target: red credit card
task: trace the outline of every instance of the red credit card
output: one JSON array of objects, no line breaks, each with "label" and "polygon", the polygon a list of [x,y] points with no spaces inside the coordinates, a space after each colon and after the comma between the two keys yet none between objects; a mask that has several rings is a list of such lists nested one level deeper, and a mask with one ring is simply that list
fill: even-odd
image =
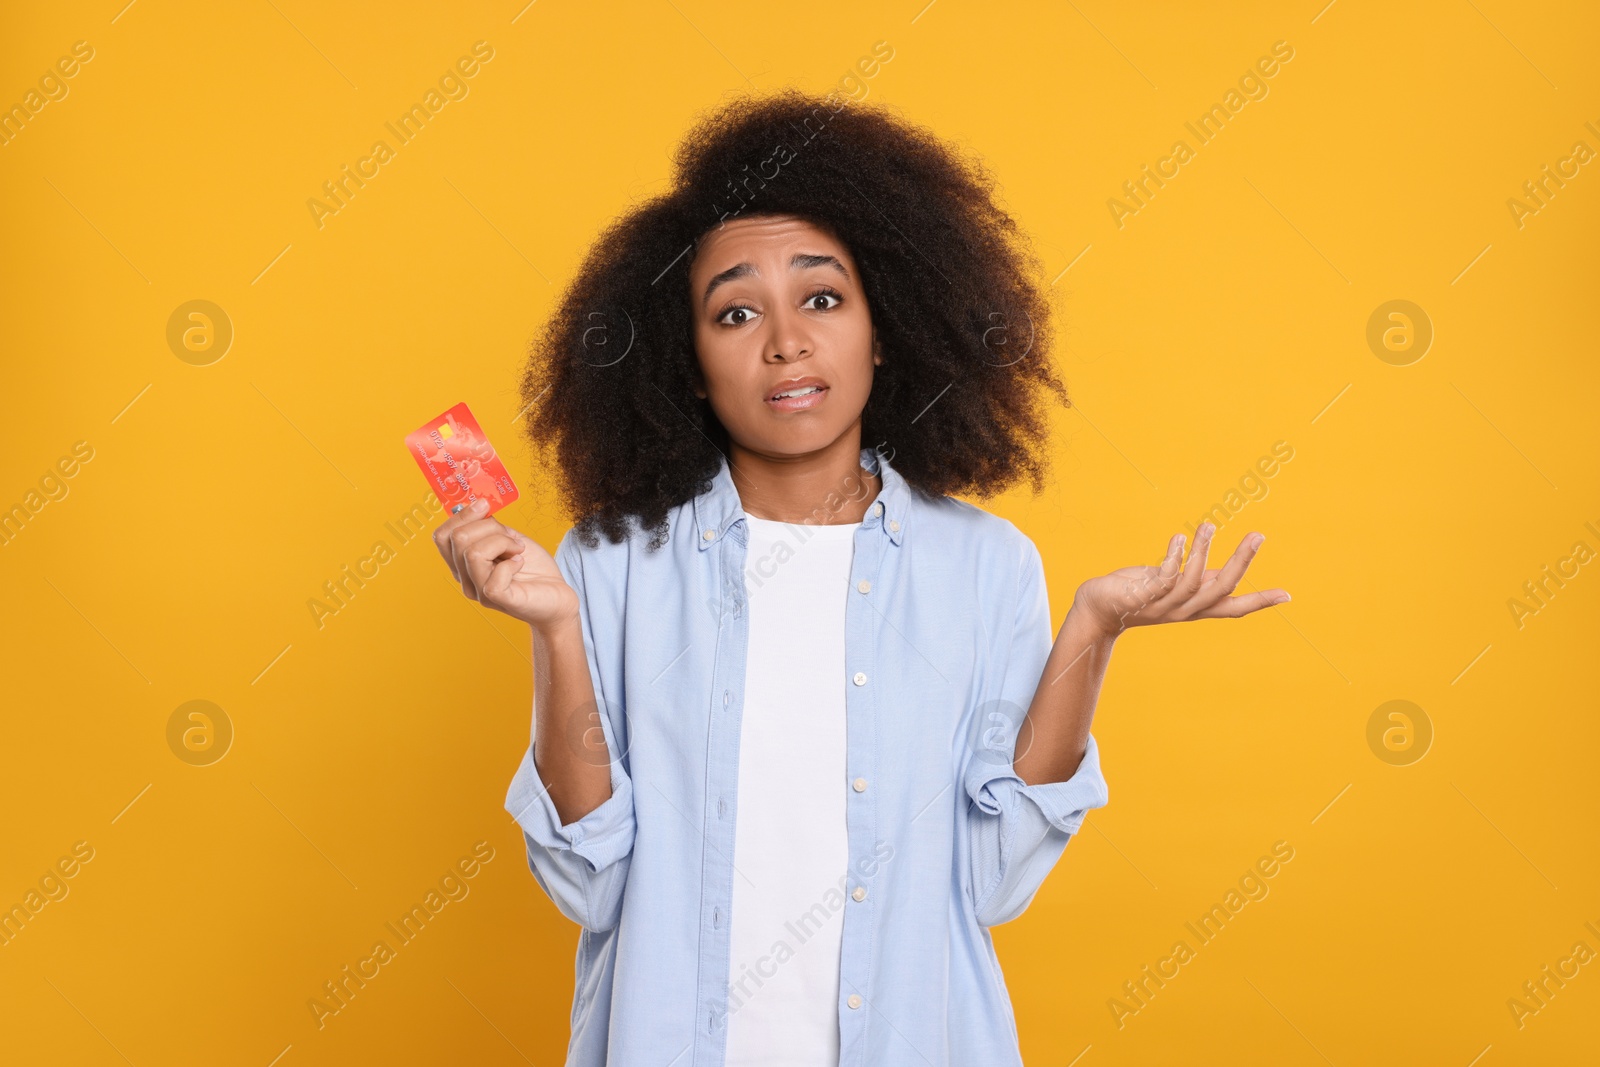
[{"label": "red credit card", "polygon": [[481,497],[488,502],[487,516],[515,501],[520,494],[474,416],[463,401],[406,436],[407,447],[448,512],[454,514]]}]

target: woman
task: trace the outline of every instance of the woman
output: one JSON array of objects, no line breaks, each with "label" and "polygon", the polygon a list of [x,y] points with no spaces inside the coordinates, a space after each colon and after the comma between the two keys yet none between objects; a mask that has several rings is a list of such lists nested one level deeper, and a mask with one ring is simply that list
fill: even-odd
[{"label": "woman", "polygon": [[726,106],[702,122],[679,147],[672,189],[613,224],[595,245],[535,348],[522,384],[532,441],[547,451],[573,525],[552,556],[523,534],[471,510],[445,521],[435,539],[467,597],[529,623],[535,655],[534,736],[508,792],[538,884],[581,929],[568,1065],[1020,1065],[1012,1008],[988,928],[1022,913],[1088,812],[1109,799],[1089,724],[1114,640],[1129,626],[1241,615],[1288,598],[1281,590],[1230,597],[1261,539],[1251,533],[1224,567],[1207,571],[1208,523],[1182,567],[1183,535],[1173,537],[1160,567],[1128,567],[1082,584],[1053,643],[1041,554],[1015,525],[952,495],[990,496],[1026,476],[1040,489],[1047,443],[1044,399],[1068,399],[1051,366],[1048,306],[1014,224],[994,202],[986,174],[931,135],[884,112],[789,92]]}]

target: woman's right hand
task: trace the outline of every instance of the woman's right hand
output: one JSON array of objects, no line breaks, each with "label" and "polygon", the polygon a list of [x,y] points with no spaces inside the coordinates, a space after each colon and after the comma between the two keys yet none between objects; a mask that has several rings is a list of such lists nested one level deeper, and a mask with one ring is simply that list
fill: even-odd
[{"label": "woman's right hand", "polygon": [[539,628],[578,618],[578,597],[560,573],[551,555],[533,540],[493,518],[481,515],[487,505],[481,498],[440,525],[433,533],[434,541],[466,597]]}]

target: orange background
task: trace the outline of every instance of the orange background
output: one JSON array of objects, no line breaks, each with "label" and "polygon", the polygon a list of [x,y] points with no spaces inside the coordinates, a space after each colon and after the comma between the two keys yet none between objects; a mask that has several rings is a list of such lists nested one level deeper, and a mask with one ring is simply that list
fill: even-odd
[{"label": "orange background", "polygon": [[[882,40],[893,59],[845,84],[982,155],[1053,280],[1063,373],[1079,407],[1059,417],[1052,487],[981,502],[1019,523],[1045,554],[1057,623],[1082,579],[1147,561],[1214,504],[1234,505],[1218,544],[1266,532],[1249,584],[1289,589],[1293,603],[1241,620],[1136,630],[1119,642],[1094,724],[1111,790],[1023,918],[995,930],[1028,1063],[1549,1064],[1592,1062],[1600,1035],[1600,964],[1592,960],[1519,1026],[1507,1002],[1583,943],[1600,953],[1594,650],[1600,600],[1595,334],[1600,165],[1587,161],[1532,215],[1507,204],[1581,142],[1600,151],[1595,11],[1576,3],[1250,4],[1202,14],[1180,4],[794,6],[779,12],[730,3],[372,5],[355,11],[291,0],[220,6],[109,2],[10,9],[0,37],[0,104],[19,103],[79,40],[94,52],[0,151],[5,247],[0,309],[8,442],[0,461],[0,507],[41,505],[0,549],[7,615],[0,905],[20,903],[79,841],[93,854],[0,952],[4,1060],[85,1064],[559,1063],[566,1043],[576,931],[538,891],[502,798],[529,734],[530,666],[525,627],[464,601],[426,537],[402,543],[385,528],[426,496],[403,436],[462,399],[498,441],[525,496],[501,516],[552,548],[567,526],[521,444],[515,382],[525,348],[600,226],[666,182],[668,152],[696,114],[732,93],[794,85],[826,93]],[[494,50],[453,100],[320,228],[306,205],[479,40]],[[427,928],[321,1028],[306,1005],[476,847],[493,853]],[[1111,1003],[1280,840],[1295,854],[1226,928],[1120,1025]],[[1208,145],[1185,130],[1282,40],[1294,53]],[[214,704],[234,735],[220,761],[189,764],[174,712],[195,699]],[[1429,348],[1369,346],[1368,319],[1390,300],[1409,300],[1433,332]],[[194,299],[219,307],[233,339],[178,358],[168,320]],[[306,604],[382,539],[392,555],[320,630]],[[1120,226],[1107,203],[1183,138],[1194,157]],[[1509,603],[1580,543],[1564,584],[1519,622]],[[1415,705],[1406,736],[1369,743],[1369,720],[1391,699]],[[1293,452],[1267,479],[1247,475],[1280,441]]]}]

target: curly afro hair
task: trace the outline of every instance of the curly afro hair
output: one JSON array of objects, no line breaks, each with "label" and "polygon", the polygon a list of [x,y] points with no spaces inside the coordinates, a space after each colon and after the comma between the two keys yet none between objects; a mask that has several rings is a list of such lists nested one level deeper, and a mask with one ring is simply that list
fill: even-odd
[{"label": "curly afro hair", "polygon": [[698,121],[674,151],[671,189],[619,217],[600,234],[531,350],[519,385],[534,449],[553,448],[557,488],[582,542],[593,548],[600,532],[615,544],[627,538],[630,518],[652,533],[651,549],[666,543],[669,510],[709,489],[729,440],[708,401],[696,396],[689,267],[702,235],[735,215],[793,214],[830,231],[849,249],[859,268],[883,354],[862,419],[862,444],[889,458],[911,487],[932,497],[963,494],[987,498],[1026,476],[1039,493],[1047,467],[1046,393],[1071,406],[1052,366],[1049,307],[1035,258],[1012,218],[993,200],[993,180],[983,167],[928,131],[882,109],[790,90],[726,103]]}]

